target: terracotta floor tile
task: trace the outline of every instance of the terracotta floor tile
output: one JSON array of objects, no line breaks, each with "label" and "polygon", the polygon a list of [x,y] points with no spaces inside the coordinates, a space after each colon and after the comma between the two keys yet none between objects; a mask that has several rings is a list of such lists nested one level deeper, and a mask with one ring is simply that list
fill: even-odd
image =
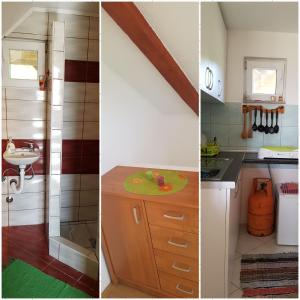
[{"label": "terracotta floor tile", "polygon": [[79,281],[78,283],[77,281],[75,285],[73,285],[74,287],[79,289],[85,292],[91,296],[95,298],[99,298],[99,290],[93,290],[91,289],[87,286]]},{"label": "terracotta floor tile", "polygon": [[99,282],[91,278],[86,275],[84,275],[80,278],[79,282],[89,287],[90,289],[98,291],[99,289]]},{"label": "terracotta floor tile", "polygon": [[61,271],[62,272],[77,280],[82,276],[82,273],[72,268],[61,262],[57,260],[54,260],[51,264],[50,266]]},{"label": "terracotta floor tile", "polygon": [[[16,226],[2,228],[2,259],[3,265],[8,265],[11,258],[18,258],[50,275],[71,285],[86,292],[93,297],[98,297],[99,293],[98,292],[97,281],[94,281],[80,272],[60,262],[52,257],[48,253],[48,240],[45,231],[45,225],[40,225]],[[80,278],[82,281],[78,282]]]},{"label": "terracotta floor tile", "polygon": [[73,278],[59,270],[55,268],[51,267],[51,265],[48,265],[43,271],[43,272],[56,278],[64,282],[73,286],[76,282],[76,279]]}]

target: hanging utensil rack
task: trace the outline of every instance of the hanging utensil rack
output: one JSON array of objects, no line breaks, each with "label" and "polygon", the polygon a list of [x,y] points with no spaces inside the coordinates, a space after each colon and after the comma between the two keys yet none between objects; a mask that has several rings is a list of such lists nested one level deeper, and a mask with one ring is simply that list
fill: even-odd
[{"label": "hanging utensil rack", "polygon": [[[248,129],[246,124],[247,122],[247,113],[249,113],[249,118],[251,115],[250,122],[251,123],[252,122],[252,111],[257,110],[257,112],[261,112],[266,114],[273,113],[271,112],[276,113],[277,110],[278,114],[283,114],[285,110],[284,107],[285,106],[279,106],[275,108],[269,109],[266,108],[261,105],[243,105],[242,107],[242,111],[244,118],[244,125],[243,130],[241,136],[243,139],[252,138],[252,129],[249,127]],[[252,125],[250,124],[250,125],[251,127]]]},{"label": "hanging utensil rack", "polygon": [[278,106],[277,108],[267,109],[265,108],[261,105],[243,105],[242,108],[242,112],[245,113],[251,112],[256,109],[257,109],[258,112],[261,111],[264,113],[271,113],[273,110],[273,113],[276,112],[277,109],[278,113],[284,113],[284,106]]}]

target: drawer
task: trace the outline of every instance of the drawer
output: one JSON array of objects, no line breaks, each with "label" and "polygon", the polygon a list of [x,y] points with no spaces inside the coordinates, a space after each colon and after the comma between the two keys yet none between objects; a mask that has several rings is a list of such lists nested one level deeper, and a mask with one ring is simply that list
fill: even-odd
[{"label": "drawer", "polygon": [[198,235],[196,234],[188,233],[171,229],[169,229],[153,225],[150,225],[150,229],[153,246],[155,249],[164,250],[171,253],[185,256],[198,259]]},{"label": "drawer", "polygon": [[159,271],[162,271],[166,273],[174,275],[178,277],[198,282],[199,280],[198,273],[199,275],[199,269],[198,260],[187,257],[182,256],[173,254],[158,250],[154,250],[156,262]]},{"label": "drawer", "polygon": [[177,277],[163,272],[159,272],[159,276],[161,287],[162,291],[163,290],[179,297],[190,298],[198,298],[199,290],[199,283]]},{"label": "drawer", "polygon": [[150,224],[152,224],[179,230],[196,233],[198,232],[198,209],[189,208],[169,205],[167,204],[162,204],[150,202],[146,202],[146,208],[148,220]]}]

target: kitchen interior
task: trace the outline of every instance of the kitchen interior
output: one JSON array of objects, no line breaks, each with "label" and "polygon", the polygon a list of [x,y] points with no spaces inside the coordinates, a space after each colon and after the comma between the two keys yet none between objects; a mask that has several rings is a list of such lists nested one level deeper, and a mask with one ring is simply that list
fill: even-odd
[{"label": "kitchen interior", "polygon": [[101,139],[102,143],[101,154],[101,241],[101,298],[198,298],[199,275],[198,184],[199,141],[198,92],[198,65],[194,62],[199,60],[199,4],[190,2],[103,2],[101,10]]},{"label": "kitchen interior", "polygon": [[211,298],[273,297],[298,297],[298,165],[298,2],[221,2],[209,3],[201,3],[201,62],[200,73],[201,95],[201,291],[202,297]]}]

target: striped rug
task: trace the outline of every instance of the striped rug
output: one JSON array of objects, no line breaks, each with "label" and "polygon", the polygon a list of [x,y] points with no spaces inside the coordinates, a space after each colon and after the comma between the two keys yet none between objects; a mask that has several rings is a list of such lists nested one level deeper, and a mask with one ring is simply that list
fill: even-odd
[{"label": "striped rug", "polygon": [[280,253],[276,254],[242,255],[240,277],[241,287],[243,290],[243,297],[274,298],[298,298],[298,253]]}]

